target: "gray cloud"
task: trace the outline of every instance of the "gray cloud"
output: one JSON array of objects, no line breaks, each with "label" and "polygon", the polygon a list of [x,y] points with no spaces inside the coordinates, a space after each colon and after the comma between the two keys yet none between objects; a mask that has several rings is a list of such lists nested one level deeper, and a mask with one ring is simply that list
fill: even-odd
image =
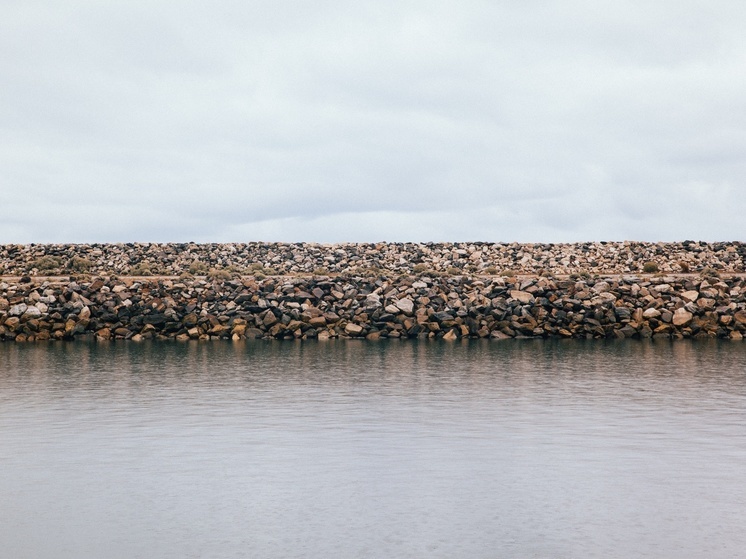
[{"label": "gray cloud", "polygon": [[669,4],[625,2],[396,2],[357,7],[345,2],[225,2],[220,5],[163,1],[116,6],[79,0],[70,2],[5,3],[0,10],[0,145],[0,242],[167,240],[490,240],[565,241],[591,239],[743,239],[742,216],[746,213],[746,8],[731,2]]}]

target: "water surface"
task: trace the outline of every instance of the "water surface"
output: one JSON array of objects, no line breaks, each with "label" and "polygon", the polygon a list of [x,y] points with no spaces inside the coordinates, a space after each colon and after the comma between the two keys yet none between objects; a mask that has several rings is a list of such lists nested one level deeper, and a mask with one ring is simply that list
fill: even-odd
[{"label": "water surface", "polygon": [[746,344],[714,342],[629,342],[533,341],[444,343],[339,341],[330,343],[252,342],[0,345],[0,557],[30,558],[237,557],[656,557],[735,557],[746,545]]}]

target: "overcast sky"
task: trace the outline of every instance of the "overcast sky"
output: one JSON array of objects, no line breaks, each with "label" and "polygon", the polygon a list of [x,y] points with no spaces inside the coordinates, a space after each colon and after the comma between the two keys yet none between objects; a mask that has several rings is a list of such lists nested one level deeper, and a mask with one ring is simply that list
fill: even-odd
[{"label": "overcast sky", "polygon": [[209,241],[432,241],[746,240],[746,3],[733,0],[659,2],[643,1],[378,1],[374,2],[251,0],[216,2],[166,1],[2,0],[0,14],[0,242]]}]

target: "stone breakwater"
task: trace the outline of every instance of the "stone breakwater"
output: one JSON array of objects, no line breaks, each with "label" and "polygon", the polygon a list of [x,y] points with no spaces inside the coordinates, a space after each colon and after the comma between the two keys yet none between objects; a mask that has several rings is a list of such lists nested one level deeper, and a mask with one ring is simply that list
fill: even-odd
[{"label": "stone breakwater", "polygon": [[626,274],[653,271],[664,273],[700,272],[709,269],[724,273],[742,273],[746,268],[746,244],[738,242],[710,243],[686,241],[675,243],[601,242],[566,244],[472,243],[396,243],[319,245],[282,243],[172,244],[135,243],[121,244],[64,244],[0,245],[0,276],[57,276],[77,273],[144,276],[151,275],[178,276],[184,273],[203,274],[258,275],[339,274],[371,276],[382,274],[441,274],[496,275],[505,273],[566,275],[573,274]]},{"label": "stone breakwater", "polygon": [[201,278],[139,278],[109,276],[60,281],[28,278],[0,281],[0,339],[22,341],[63,340],[84,337],[100,340],[172,339],[177,340],[233,339],[428,338],[451,340],[462,338],[689,338],[712,337],[742,340],[746,329],[746,279],[738,276],[692,276],[647,276],[625,275],[604,278],[506,277],[483,277],[459,275],[369,277],[355,276],[332,276],[213,279]]}]

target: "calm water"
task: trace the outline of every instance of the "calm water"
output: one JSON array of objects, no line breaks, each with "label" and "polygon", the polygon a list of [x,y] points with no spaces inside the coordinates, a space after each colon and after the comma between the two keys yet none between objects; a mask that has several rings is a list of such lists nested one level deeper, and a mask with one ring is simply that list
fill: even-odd
[{"label": "calm water", "polygon": [[372,557],[381,558],[621,557],[731,558],[743,554],[746,538],[746,343],[536,342],[478,343],[373,343],[351,342],[329,343],[86,344],[0,345],[0,558]]}]

